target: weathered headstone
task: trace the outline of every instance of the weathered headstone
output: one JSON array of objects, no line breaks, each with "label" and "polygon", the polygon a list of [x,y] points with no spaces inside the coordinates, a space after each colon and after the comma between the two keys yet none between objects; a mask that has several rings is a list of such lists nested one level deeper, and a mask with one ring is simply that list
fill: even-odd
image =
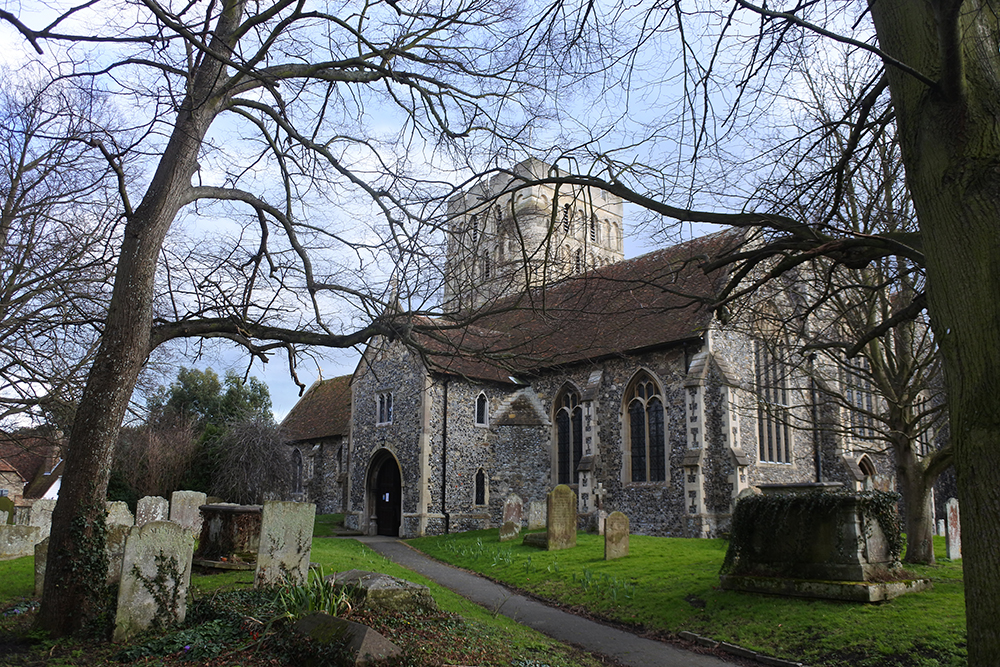
[{"label": "weathered headstone", "polygon": [[946,536],[946,523],[944,519],[937,519],[937,536]]},{"label": "weathered headstone", "polygon": [[36,597],[41,597],[43,593],[45,572],[47,564],[47,554],[49,542],[49,537],[47,537],[34,546],[34,592]]},{"label": "weathered headstone", "polygon": [[176,491],[171,495],[170,504],[170,521],[177,523],[195,534],[200,534],[202,523],[202,516],[199,510],[200,506],[206,504],[206,494],[193,491]]},{"label": "weathered headstone", "polygon": [[305,584],[307,579],[316,508],[315,504],[280,501],[266,501],[262,511],[261,533],[255,578],[255,588],[270,584],[287,583],[294,585]]},{"label": "weathered headstone", "polygon": [[577,504],[576,495],[568,485],[559,484],[547,495],[547,523],[548,551],[571,548],[576,546],[577,516]]},{"label": "weathered headstone", "polygon": [[528,530],[536,530],[546,527],[547,521],[546,502],[538,501],[530,501],[528,508]]},{"label": "weathered headstone", "polygon": [[183,622],[186,614],[187,591],[189,586],[193,551],[193,537],[190,531],[175,523],[159,521],[132,528],[126,542],[121,580],[118,597],[116,622],[113,639],[116,643],[126,641],[135,634],[151,627],[164,627]]},{"label": "weathered headstone", "polygon": [[605,560],[610,560],[620,558],[628,555],[629,551],[629,520],[627,516],[619,511],[611,512],[607,517],[604,537],[605,535]]},{"label": "weathered headstone", "polygon": [[13,502],[9,496],[0,496],[0,525],[14,525],[15,507]]},{"label": "weathered headstone", "polygon": [[387,612],[432,613],[438,610],[437,604],[430,592],[428,587],[382,573],[354,569],[326,576],[326,581],[331,582],[338,589],[347,589],[352,593],[352,597],[370,610],[377,612]]},{"label": "weathered headstone", "polygon": [[114,523],[107,526],[105,548],[108,562],[107,585],[119,582],[122,575],[125,549],[128,537],[133,527],[119,523]]},{"label": "weathered headstone", "polygon": [[158,496],[147,496],[140,499],[137,504],[137,509],[135,519],[135,525],[140,526],[144,525],[153,521],[164,521],[169,520],[169,503],[165,498]]},{"label": "weathered headstone", "polygon": [[515,494],[511,494],[506,499],[503,506],[502,517],[502,524],[499,533],[500,541],[504,541],[513,540],[519,535],[522,523],[523,503],[522,499]]},{"label": "weathered headstone", "polygon": [[38,527],[40,530],[39,539],[43,539],[49,535],[51,528],[52,513],[55,507],[56,499],[39,499],[34,501],[30,508],[27,519],[27,525]]},{"label": "weathered headstone", "polygon": [[109,527],[113,525],[118,525],[131,527],[135,524],[133,516],[126,503],[121,501],[106,502],[106,525]]},{"label": "weathered headstone", "polygon": [[950,498],[945,505],[946,517],[946,546],[947,558],[954,560],[961,559],[961,531],[960,520],[959,501],[954,498]]}]

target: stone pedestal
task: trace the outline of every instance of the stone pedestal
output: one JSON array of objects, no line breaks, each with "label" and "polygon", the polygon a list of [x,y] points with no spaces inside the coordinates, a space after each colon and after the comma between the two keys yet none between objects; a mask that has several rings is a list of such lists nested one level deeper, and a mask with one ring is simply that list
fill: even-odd
[{"label": "stone pedestal", "polygon": [[202,526],[198,549],[194,557],[196,565],[225,569],[252,569],[256,561],[260,543],[262,515],[262,507],[258,505],[213,504],[201,506]]}]

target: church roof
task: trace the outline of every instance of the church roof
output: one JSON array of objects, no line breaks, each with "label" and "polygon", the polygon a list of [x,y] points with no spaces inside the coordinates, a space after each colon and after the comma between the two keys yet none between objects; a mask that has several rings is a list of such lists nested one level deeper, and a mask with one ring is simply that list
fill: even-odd
[{"label": "church roof", "polygon": [[737,232],[724,231],[609,265],[567,279],[543,290],[535,290],[499,301],[486,311],[468,317],[471,324],[451,327],[444,321],[418,334],[418,342],[424,347],[429,366],[437,372],[516,384],[518,374],[529,374],[549,368],[659,348],[699,338],[713,321],[713,310],[704,304],[711,301],[727,277],[722,270],[707,275],[700,267],[702,262],[734,248],[743,237]]},{"label": "church roof", "polygon": [[346,436],[349,432],[351,409],[351,400],[350,375],[326,380],[318,380],[312,385],[290,411],[281,424],[283,439],[287,442],[305,441],[334,436]]}]

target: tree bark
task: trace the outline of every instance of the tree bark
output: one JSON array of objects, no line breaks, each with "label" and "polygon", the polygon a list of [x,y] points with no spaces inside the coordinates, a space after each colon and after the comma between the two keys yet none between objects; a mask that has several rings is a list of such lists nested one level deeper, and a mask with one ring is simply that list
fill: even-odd
[{"label": "tree bark", "polygon": [[[53,512],[48,564],[38,625],[56,637],[74,632],[93,617],[99,605],[107,570],[104,533],[105,497],[115,443],[139,373],[149,354],[156,267],[164,238],[190,188],[202,140],[219,108],[216,91],[226,77],[222,62],[205,55],[196,68],[167,145],[140,205],[126,223],[103,337],[76,414],[66,456],[66,470],[57,504]],[[242,13],[242,0],[228,0],[220,18],[211,44],[214,53],[229,54],[228,40]]]},{"label": "tree bark", "polygon": [[939,82],[931,88],[895,68],[888,67],[889,84],[902,143],[903,160],[924,240],[928,281],[928,307],[943,360],[949,399],[950,423],[961,508],[969,665],[976,667],[994,665],[1000,650],[1000,552],[1000,438],[1000,280],[1000,123],[1000,50],[997,15],[981,2],[878,0],[869,3],[881,49]]},{"label": "tree bark", "polygon": [[906,563],[935,564],[933,540],[934,530],[934,512],[931,500],[931,490],[934,480],[925,475],[925,468],[912,447],[896,447],[896,471],[905,506],[905,530],[907,537],[906,553],[903,559]]}]

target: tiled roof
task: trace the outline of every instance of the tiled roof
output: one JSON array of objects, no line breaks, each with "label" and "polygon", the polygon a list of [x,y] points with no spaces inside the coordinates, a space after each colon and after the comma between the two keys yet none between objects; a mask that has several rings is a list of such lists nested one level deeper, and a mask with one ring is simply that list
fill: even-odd
[{"label": "tiled roof", "polygon": [[0,436],[0,458],[12,471],[16,471],[28,484],[41,474],[51,471],[45,469],[47,463],[54,466],[59,459],[59,443],[49,438],[36,435],[21,436],[17,434]]},{"label": "tiled roof", "polygon": [[281,427],[283,438],[286,442],[295,442],[348,434],[351,411],[351,399],[350,376],[343,376],[315,382],[295,405],[282,422]]},{"label": "tiled roof", "polygon": [[666,346],[700,337],[712,321],[713,312],[703,304],[716,294],[727,276],[721,271],[708,275],[700,268],[701,262],[730,250],[742,240],[740,234],[727,230],[629,260],[612,264],[566,280],[544,290],[537,290],[501,301],[487,312],[473,318],[473,325],[449,328],[446,321],[438,321],[433,329],[420,332],[416,341],[426,349],[429,366],[435,371],[474,378],[512,383],[519,373],[530,374],[544,369]]}]

